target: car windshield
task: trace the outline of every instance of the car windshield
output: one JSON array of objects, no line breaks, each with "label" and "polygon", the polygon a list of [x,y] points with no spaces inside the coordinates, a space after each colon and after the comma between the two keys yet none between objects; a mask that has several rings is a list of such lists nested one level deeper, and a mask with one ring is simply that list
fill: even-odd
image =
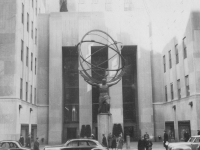
[{"label": "car windshield", "polygon": [[22,147],[23,147],[20,142],[16,141],[16,143],[17,143]]},{"label": "car windshield", "polygon": [[193,142],[195,139],[195,137],[191,137],[188,141],[189,142]]}]

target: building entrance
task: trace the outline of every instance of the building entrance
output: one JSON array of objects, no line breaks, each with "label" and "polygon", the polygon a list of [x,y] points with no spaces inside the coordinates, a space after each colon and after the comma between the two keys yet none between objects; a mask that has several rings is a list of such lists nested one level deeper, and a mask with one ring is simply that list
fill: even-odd
[{"label": "building entrance", "polygon": [[184,135],[186,132],[190,134],[188,135],[191,135],[190,122],[191,121],[179,121],[178,123],[179,137],[179,141],[184,141],[185,139]]}]

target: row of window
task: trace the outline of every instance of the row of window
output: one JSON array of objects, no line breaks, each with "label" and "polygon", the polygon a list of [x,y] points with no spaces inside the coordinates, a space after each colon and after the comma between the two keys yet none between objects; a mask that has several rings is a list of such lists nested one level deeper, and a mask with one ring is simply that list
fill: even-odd
[{"label": "row of window", "polygon": [[[186,37],[184,37],[183,40],[183,55],[184,59],[187,58],[187,48],[185,44],[185,41]],[[176,63],[177,65],[179,62],[179,55],[178,48],[178,44],[176,44],[175,47]],[[171,51],[170,49],[168,53],[169,57],[169,69],[173,68],[172,67],[172,58]],[[163,59],[164,72],[166,72],[166,59],[164,54]]]},{"label": "row of window", "polygon": [[[33,40],[34,30],[34,24],[32,20],[31,25],[31,37]],[[22,2],[22,24],[24,24],[24,5]],[[29,32],[29,14],[27,11],[27,32]],[[35,44],[37,44],[37,28],[35,28]],[[36,9],[37,11],[37,6]],[[36,2],[37,2],[37,1],[36,0]],[[37,14],[37,13],[36,12],[36,14]]]},{"label": "row of window", "polygon": [[[187,76],[189,75],[185,76],[185,80],[186,92],[186,96],[189,96],[190,95],[190,91],[188,90],[190,90],[189,83],[189,76]],[[181,90],[180,79],[178,79],[177,82],[177,89],[178,99],[182,98],[181,97]],[[170,85],[170,90],[171,100],[175,99],[174,98],[174,86],[172,82]],[[168,101],[167,86],[165,86],[165,97],[166,103]]]},{"label": "row of window", "polygon": [[[36,104],[36,88],[34,88],[34,99],[33,96],[33,88],[31,84],[30,86],[30,103],[32,103]],[[23,99],[23,80],[21,77],[20,82],[20,99]],[[25,101],[28,101],[28,97],[29,99],[28,94],[29,94],[28,91],[28,82],[26,82],[26,90]]]},{"label": "row of window", "polygon": [[[24,59],[24,42],[25,41],[21,40],[21,60],[23,63]],[[30,48],[26,47],[26,66],[29,67],[29,49]],[[31,65],[30,66],[32,72],[33,70],[33,54],[31,51]],[[35,75],[36,73],[37,67],[36,69],[37,65],[36,67],[37,61],[36,57],[35,60]]]},{"label": "row of window", "polygon": [[[132,0],[124,0],[124,11],[131,11]],[[114,0],[106,0],[105,3],[105,8],[107,11],[111,11],[112,7],[112,2],[113,4]],[[86,3],[86,0],[79,0],[79,4],[83,4]],[[97,3],[101,0],[93,0],[92,3],[93,4],[99,4]]]}]

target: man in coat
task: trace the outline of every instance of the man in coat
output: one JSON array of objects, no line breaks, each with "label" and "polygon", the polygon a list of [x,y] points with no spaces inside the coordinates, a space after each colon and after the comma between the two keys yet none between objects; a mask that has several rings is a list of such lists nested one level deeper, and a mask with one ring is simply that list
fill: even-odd
[{"label": "man in coat", "polygon": [[107,140],[105,136],[105,134],[101,134],[103,135],[102,143],[104,147],[107,147]]},{"label": "man in coat", "polygon": [[145,148],[145,141],[143,137],[143,135],[138,141],[138,150],[144,150]]},{"label": "man in coat", "polygon": [[24,138],[21,134],[20,136],[19,142],[23,147],[24,145]]},{"label": "man in coat", "polygon": [[164,138],[163,145],[165,148],[167,150],[168,146],[166,143],[168,143],[168,133],[167,135],[166,131],[164,131]]},{"label": "man in coat", "polygon": [[108,148],[111,148],[112,144],[112,134],[111,133],[109,134],[107,140],[108,138]]},{"label": "man in coat", "polygon": [[26,140],[26,147],[31,148],[31,140],[30,133]]},{"label": "man in coat", "polygon": [[34,146],[33,150],[39,150],[39,144],[38,139],[37,137],[35,143],[34,141]]}]

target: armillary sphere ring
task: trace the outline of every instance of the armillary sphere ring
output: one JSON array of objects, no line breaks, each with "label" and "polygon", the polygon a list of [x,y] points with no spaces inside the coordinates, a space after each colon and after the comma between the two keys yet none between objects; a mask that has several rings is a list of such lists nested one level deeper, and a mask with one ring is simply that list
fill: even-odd
[{"label": "armillary sphere ring", "polygon": [[[99,30],[92,30],[86,33],[78,44],[79,59],[79,63],[82,69],[83,70],[79,70],[79,72],[81,75],[85,80],[89,80],[93,82],[98,84],[102,82],[97,80],[97,79],[92,78],[90,74],[87,73],[87,70],[89,70],[92,68],[96,68],[101,70],[110,71],[116,71],[115,75],[113,76],[111,80],[107,81],[107,83],[115,81],[121,78],[124,74],[127,67],[126,66],[126,62],[125,58],[121,55],[120,51],[118,48],[117,44],[121,43],[120,42],[116,42],[109,34],[103,31]],[[118,68],[116,69],[110,69],[108,68],[106,69],[99,66],[104,63],[104,62],[100,64],[96,65],[95,65],[91,63],[86,60],[89,57],[91,57],[91,55],[86,58],[84,58],[82,54],[81,47],[83,43],[96,43],[102,45],[111,49],[117,53],[106,61],[108,61],[118,54],[119,59],[118,64]],[[100,42],[93,40],[83,40],[89,35],[95,35],[105,39],[106,41],[107,39],[98,34],[94,34],[93,32],[102,33],[104,34],[111,39],[112,42],[109,43],[111,43],[110,45]],[[85,69],[83,65],[83,61],[84,62],[89,66],[90,64],[91,68],[89,69]],[[100,48],[97,52],[101,50]],[[103,76],[106,77],[106,76],[107,75]]]}]

